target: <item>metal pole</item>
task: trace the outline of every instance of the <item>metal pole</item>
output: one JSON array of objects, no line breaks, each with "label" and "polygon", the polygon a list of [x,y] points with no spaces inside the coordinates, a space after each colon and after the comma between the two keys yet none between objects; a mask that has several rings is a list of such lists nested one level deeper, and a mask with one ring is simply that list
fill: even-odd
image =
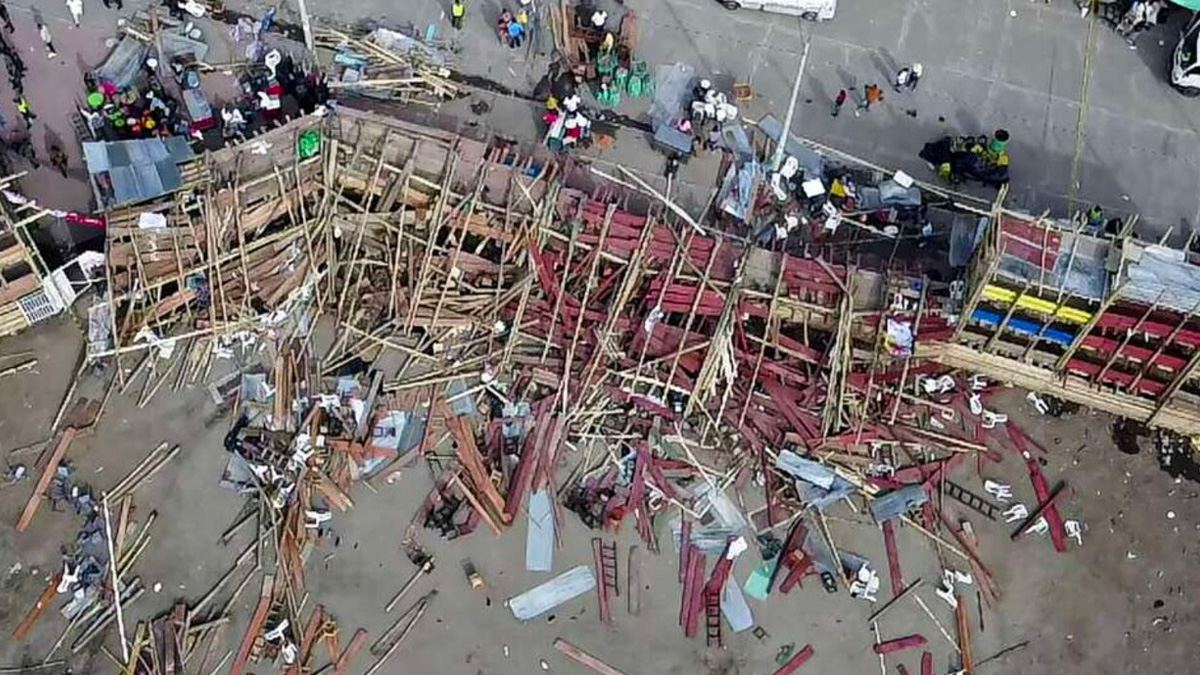
[{"label": "metal pole", "polygon": [[811,43],[810,39],[806,34],[802,55],[792,91],[789,105],[771,164],[771,172],[777,172],[782,164],[784,159],[786,143],[790,136],[790,130],[794,115],[796,103],[806,65]]},{"label": "metal pole", "polygon": [[311,26],[309,16],[306,5],[306,0],[297,0],[306,47],[309,52],[314,52],[314,44]]}]

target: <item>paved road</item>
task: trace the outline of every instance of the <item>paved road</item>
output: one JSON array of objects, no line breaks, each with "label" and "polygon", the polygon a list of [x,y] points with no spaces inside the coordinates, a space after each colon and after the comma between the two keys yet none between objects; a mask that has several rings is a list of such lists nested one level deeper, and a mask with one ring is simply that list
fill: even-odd
[{"label": "paved road", "polygon": [[[1077,137],[1088,26],[1069,0],[1055,0],[1050,4],[1020,0],[841,0],[836,19],[817,25],[794,18],[748,11],[729,12],[710,0],[625,0],[640,15],[640,54],[653,65],[687,62],[698,70],[752,83],[757,98],[744,112],[749,116],[784,111],[806,32],[811,34],[812,46],[794,131],[875,162],[928,177],[928,171],[916,155],[923,143],[945,133],[985,133],[1000,126],[1012,131],[1012,200],[1031,211],[1064,210],[1078,148],[1078,195],[1081,201],[1102,203],[1111,210],[1141,212],[1145,232],[1188,231],[1200,220],[1200,176],[1195,149],[1200,138],[1200,102],[1180,97],[1165,83],[1166,64],[1177,33],[1177,24],[1143,36],[1135,52],[1103,25],[1097,26],[1081,144]],[[349,22],[369,18],[424,27],[433,24],[461,44],[463,69],[528,93],[545,71],[545,59],[499,46],[492,30],[502,2],[515,7],[515,0],[469,0],[468,27],[463,33],[452,32],[446,15],[450,0],[340,0],[336,3],[308,1],[313,14]],[[883,105],[860,118],[848,113],[832,120],[827,111],[836,91],[870,82],[885,84],[901,63],[922,62],[926,74],[916,94],[887,94]],[[231,7],[262,10],[268,3],[257,0],[226,0]],[[65,14],[65,8],[55,0],[34,0],[49,13]],[[621,110],[635,115],[645,108],[634,101]],[[129,0],[126,8],[148,3]],[[285,6],[281,18],[295,15]]]},{"label": "paved road", "polygon": [[[916,154],[923,143],[946,132],[981,133],[1001,126],[1012,131],[1013,202],[1032,210],[1064,209],[1078,146],[1078,198],[1102,203],[1114,210],[1141,212],[1146,231],[1187,230],[1200,219],[1196,142],[1200,139],[1200,102],[1180,97],[1165,83],[1166,63],[1177,32],[1176,24],[1144,36],[1134,51],[1102,24],[1096,28],[1082,143],[1076,143],[1088,26],[1068,0],[1048,4],[1011,0],[841,0],[837,19],[815,26],[790,17],[724,9],[711,0],[625,0],[640,15],[641,53],[652,64],[683,62],[751,84],[759,97],[747,112],[754,114],[772,110],[782,117],[803,44],[802,31],[811,31],[812,45],[795,131],[878,163],[929,175]],[[489,39],[500,0],[483,0],[471,7],[469,26],[463,39],[465,69],[528,90],[541,71]],[[827,107],[838,89],[886,81],[901,63],[922,62],[926,74],[917,94],[887,95],[883,106],[861,117],[830,118]],[[367,15],[424,25],[438,21],[445,9],[436,1],[341,0],[335,9],[345,18]]]},{"label": "paved road", "polygon": [[[1075,154],[1088,24],[1066,0],[1049,5],[1020,0],[842,0],[836,20],[812,27],[812,48],[802,91],[804,102],[795,131],[884,165],[901,167],[929,175],[915,155],[925,141],[951,131],[977,133],[1003,127],[1012,131],[1012,193],[1015,202],[1033,211],[1065,208]],[[1200,218],[1196,148],[1200,119],[1200,102],[1180,97],[1165,83],[1166,65],[1177,29],[1165,27],[1141,39],[1135,52],[1101,23],[1096,29],[1092,73],[1078,160],[1079,198],[1105,204],[1112,210],[1137,210],[1153,231],[1190,229]],[[657,60],[682,58],[751,80],[767,106],[784,110],[803,40],[797,20],[754,13],[722,13],[707,0],[665,0],[645,3],[646,56]],[[883,107],[857,118],[845,114],[834,120],[826,112],[837,90],[888,79],[902,63],[922,62],[926,74],[916,95],[887,95]]]}]

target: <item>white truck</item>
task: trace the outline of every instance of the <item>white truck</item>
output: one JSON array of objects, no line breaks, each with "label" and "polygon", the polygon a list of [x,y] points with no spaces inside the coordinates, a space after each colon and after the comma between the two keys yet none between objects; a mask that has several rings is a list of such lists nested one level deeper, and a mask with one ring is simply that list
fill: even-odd
[{"label": "white truck", "polygon": [[836,11],[837,0],[716,0],[728,10],[754,9],[766,12],[794,15],[808,20],[821,21],[833,19]]}]

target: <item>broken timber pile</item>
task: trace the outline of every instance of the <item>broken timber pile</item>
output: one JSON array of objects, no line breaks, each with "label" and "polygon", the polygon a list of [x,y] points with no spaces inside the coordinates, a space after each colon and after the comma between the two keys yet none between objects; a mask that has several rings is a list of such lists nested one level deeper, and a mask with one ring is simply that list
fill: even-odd
[{"label": "broken timber pile", "polygon": [[452,74],[445,50],[385,29],[378,29],[366,35],[357,35],[322,26],[314,31],[314,41],[318,55],[328,70],[336,75],[328,85],[335,93],[354,94],[406,103],[420,103],[433,104],[458,97],[463,89],[450,78]]},{"label": "broken timber pile", "polygon": [[[894,521],[906,522],[972,572],[987,603],[1001,593],[968,533],[939,498],[943,493],[992,519],[997,509],[946,479],[973,454],[980,465],[1014,455],[1025,461],[1041,515],[1058,551],[1071,531],[1032,457],[1045,450],[985,406],[998,387],[947,372],[962,329],[947,286],[892,270],[879,274],[853,264],[767,250],[692,223],[645,186],[598,184],[569,163],[345,108],[328,118],[300,120],[207,158],[208,180],[153,207],[166,216],[166,228],[139,228],[136,210],[112,214],[108,236],[114,347],[101,357],[167,353],[182,379],[203,381],[216,358],[261,356],[270,368],[259,380],[232,377],[210,386],[214,399],[239,411],[226,445],[235,459],[226,478],[252,496],[242,522],[257,521],[262,552],[273,557],[254,619],[232,661],[237,673],[252,659],[279,660],[286,670],[307,668],[321,614],[305,617],[304,566],[333,510],[350,510],[352,486],[423,458],[433,467],[436,483],[405,534],[406,550],[421,570],[430,563],[417,541],[423,527],[457,538],[483,525],[500,535],[524,513],[546,515],[547,552],[566,508],[595,530],[614,530],[630,515],[648,550],[662,551],[662,522],[680,533],[681,628],[692,637],[704,613],[708,644],[722,645],[721,616],[735,612],[722,595],[743,528],[775,539],[777,588],[785,594],[810,575],[872,601],[879,583],[868,562],[835,546],[822,513],[855,493],[865,500],[886,541],[894,602],[911,594],[956,651],[962,649],[901,576]],[[616,594],[615,552],[598,539],[594,584],[604,607]],[[740,522],[726,492],[760,482],[765,499]],[[372,651],[382,664],[433,598],[424,596],[395,641],[381,638]],[[876,639],[880,656],[926,643],[920,634]],[[322,135],[319,154],[297,160],[298,136],[313,129]],[[809,648],[782,665],[781,672],[796,670],[813,654]],[[326,346],[316,347],[320,327],[332,328]],[[331,647],[330,662],[341,663],[345,653]]]}]

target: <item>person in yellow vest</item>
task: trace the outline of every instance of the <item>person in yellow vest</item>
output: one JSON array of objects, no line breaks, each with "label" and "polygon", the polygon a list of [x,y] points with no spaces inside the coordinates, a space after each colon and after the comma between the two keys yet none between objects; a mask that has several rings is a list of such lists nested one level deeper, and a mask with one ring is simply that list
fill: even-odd
[{"label": "person in yellow vest", "polygon": [[466,8],[464,0],[453,0],[451,11],[452,26],[457,30],[462,30],[464,26]]},{"label": "person in yellow vest", "polygon": [[38,117],[33,113],[32,113],[30,104],[24,96],[19,96],[13,99],[16,102],[18,111],[22,117],[26,125],[26,129],[32,127],[32,120]]}]

